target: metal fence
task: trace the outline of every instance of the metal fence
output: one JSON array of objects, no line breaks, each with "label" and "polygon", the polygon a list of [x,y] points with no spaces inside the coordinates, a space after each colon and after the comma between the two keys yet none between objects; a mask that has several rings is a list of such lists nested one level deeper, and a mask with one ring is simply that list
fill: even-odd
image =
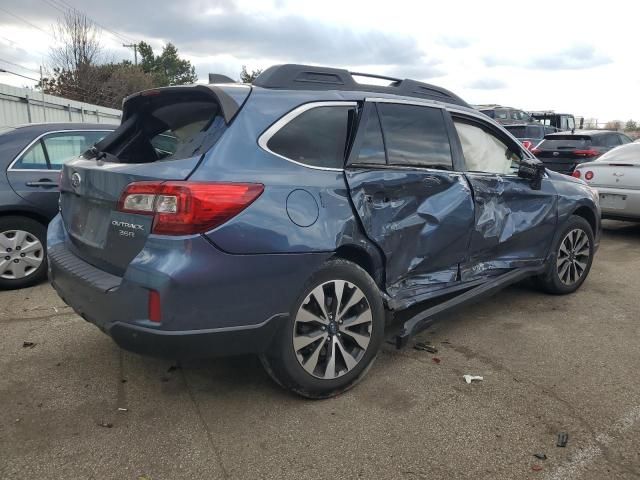
[{"label": "metal fence", "polygon": [[0,84],[0,128],[30,123],[53,122],[101,123],[110,124],[119,124],[122,114],[120,110],[79,102],[51,95],[43,94],[39,91]]}]

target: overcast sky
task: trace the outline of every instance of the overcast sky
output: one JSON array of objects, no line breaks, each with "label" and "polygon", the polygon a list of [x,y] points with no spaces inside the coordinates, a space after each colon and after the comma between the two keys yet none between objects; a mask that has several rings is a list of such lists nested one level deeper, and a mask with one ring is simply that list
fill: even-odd
[{"label": "overcast sky", "polygon": [[[615,2],[568,0],[516,2],[512,1],[377,1],[331,0],[316,1],[262,0],[156,0],[141,2],[128,0],[1,0],[0,5],[0,68],[33,77],[41,64],[46,64],[52,40],[52,27],[65,3],[80,9],[104,27],[119,35],[103,31],[101,39],[111,59],[133,58],[133,52],[122,47],[123,40],[146,41],[159,50],[164,43],[172,41],[195,66],[201,81],[206,81],[208,72],[223,73],[237,79],[242,64],[254,69],[285,62],[320,64],[423,80],[452,90],[470,103],[497,103],[529,110],[550,109],[601,120],[640,118],[640,1]],[[0,82],[21,86],[35,83],[13,75],[0,73]]]}]

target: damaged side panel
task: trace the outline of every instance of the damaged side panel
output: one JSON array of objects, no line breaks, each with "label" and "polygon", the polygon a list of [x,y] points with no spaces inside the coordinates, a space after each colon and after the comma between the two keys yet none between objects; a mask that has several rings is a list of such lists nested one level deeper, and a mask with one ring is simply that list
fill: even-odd
[{"label": "damaged side panel", "polygon": [[469,256],[461,269],[461,280],[466,281],[497,274],[507,269],[541,264],[549,251],[557,223],[557,197],[555,189],[548,179],[543,180],[541,190],[533,190],[526,180],[514,176],[474,173],[466,173],[474,193],[475,213],[475,222],[469,247]]},{"label": "damaged side panel", "polygon": [[407,306],[417,300],[417,295],[449,286],[458,281],[458,266],[465,259],[471,231],[473,227],[473,203],[470,188],[463,174],[445,171],[417,169],[386,168],[356,168],[347,170],[346,175],[355,209],[369,238],[378,245],[386,258],[386,281],[387,291],[397,305]]}]

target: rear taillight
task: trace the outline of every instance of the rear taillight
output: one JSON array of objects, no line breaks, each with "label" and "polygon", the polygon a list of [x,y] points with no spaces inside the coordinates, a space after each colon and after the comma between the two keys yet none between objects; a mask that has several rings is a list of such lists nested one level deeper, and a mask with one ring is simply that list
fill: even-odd
[{"label": "rear taillight", "polygon": [[593,149],[587,149],[585,150],[574,150],[574,154],[579,156],[588,157],[594,157],[600,155],[600,151]]},{"label": "rear taillight", "polygon": [[591,171],[587,171],[584,178],[589,181],[593,179],[594,175],[595,174]]},{"label": "rear taillight", "polygon": [[581,172],[578,170],[574,170],[572,174],[573,177],[577,178],[581,178]]},{"label": "rear taillight", "polygon": [[118,205],[118,211],[154,216],[152,234],[178,235],[202,233],[218,226],[232,218],[246,208],[261,195],[264,189],[263,184],[243,183],[225,183],[178,181],[168,181],[164,182],[136,182],[128,185],[121,196]]},{"label": "rear taillight", "polygon": [[537,148],[533,148],[532,150],[531,148],[531,153],[533,153],[535,155],[539,154],[541,151],[541,149]]},{"label": "rear taillight", "polygon": [[525,141],[522,141],[523,146],[528,150],[532,150],[533,146],[533,142],[527,140],[523,140]]}]

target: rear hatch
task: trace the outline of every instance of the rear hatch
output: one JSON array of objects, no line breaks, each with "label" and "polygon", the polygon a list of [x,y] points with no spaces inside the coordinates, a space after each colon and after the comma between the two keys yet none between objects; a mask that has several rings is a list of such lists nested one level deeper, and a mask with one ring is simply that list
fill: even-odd
[{"label": "rear hatch", "polygon": [[[119,204],[122,194],[132,182],[148,181],[153,186],[169,180],[178,181],[186,180],[198,165],[202,157],[224,134],[228,124],[241,106],[243,98],[233,86],[220,87],[199,85],[187,87],[171,87],[143,92],[127,98],[124,103],[122,125],[79,158],[67,163],[62,171],[60,205],[62,218],[71,241],[70,249],[85,261],[113,274],[121,275],[134,257],[139,253],[152,229],[153,215],[132,213]],[[243,90],[245,100],[251,90],[247,87]]]},{"label": "rear hatch", "polygon": [[594,159],[601,154],[597,149],[593,148],[591,137],[584,135],[559,135],[555,134],[547,137],[532,152],[544,163],[547,168],[561,173],[570,174],[577,164]]}]

